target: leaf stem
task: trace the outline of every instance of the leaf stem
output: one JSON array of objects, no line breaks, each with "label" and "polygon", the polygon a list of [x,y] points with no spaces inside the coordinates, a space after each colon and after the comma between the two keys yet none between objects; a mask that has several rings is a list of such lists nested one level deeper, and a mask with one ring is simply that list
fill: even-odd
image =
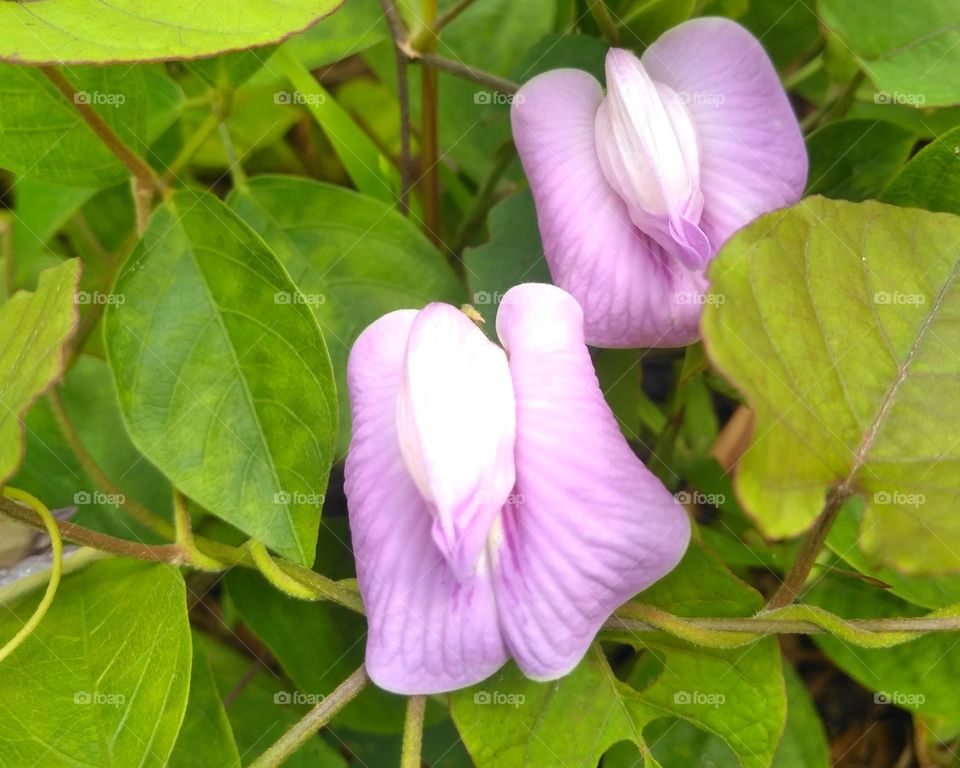
[{"label": "leaf stem", "polygon": [[12,654],[37,627],[52,603],[60,582],[63,560],[63,544],[56,521],[48,508],[32,495],[22,490],[7,487],[3,489],[4,499],[15,505],[19,502],[29,505],[41,519],[50,538],[53,558],[49,581],[43,597],[28,621],[21,628],[0,650],[0,663]]},{"label": "leaf stem", "polygon": [[424,718],[426,702],[426,697],[421,695],[408,697],[403,735],[400,768],[420,768],[422,764],[422,745]]},{"label": "leaf stem", "polygon": [[271,557],[262,543],[256,540],[252,539],[247,542],[247,548],[260,573],[274,586],[279,590],[292,597],[300,599],[313,599],[313,593],[298,581],[284,572]]},{"label": "leaf stem", "polygon": [[435,49],[440,32],[458,17],[476,1],[474,0],[460,0],[457,3],[441,14],[430,24],[426,24],[411,38],[411,45],[418,50],[431,50]]},{"label": "leaf stem", "polygon": [[794,563],[784,580],[767,604],[766,609],[771,610],[786,606],[798,598],[802,590],[842,506],[850,495],[849,491],[841,489],[830,491],[823,510],[803,541]]},{"label": "leaf stem", "polygon": [[174,490],[174,517],[176,537],[176,543],[189,564],[198,570],[210,572],[217,572],[226,569],[225,565],[203,553],[197,547],[194,539],[188,499],[180,490]]},{"label": "leaf stem", "polygon": [[190,161],[219,127],[225,117],[218,105],[209,113],[168,167],[162,178],[162,182],[166,185],[172,184],[186,167]]},{"label": "leaf stem", "polygon": [[614,46],[619,45],[619,33],[604,0],[588,0],[588,3],[590,12],[607,42]]},{"label": "leaf stem", "polygon": [[78,98],[78,91],[56,66],[39,66],[41,72],[73,107],[106,147],[126,166],[142,187],[158,192],[162,185],[154,170],[141,158],[132,151],[94,109],[83,99]]},{"label": "leaf stem", "polygon": [[332,717],[360,693],[369,681],[365,668],[361,666],[330,694],[314,707],[273,745],[251,764],[250,768],[275,768],[283,763],[330,721]]},{"label": "leaf stem", "polygon": [[405,42],[401,48],[412,62],[417,62],[429,68],[448,73],[498,92],[510,95],[516,93],[520,87],[517,83],[497,76],[485,71],[432,53],[418,51]]}]

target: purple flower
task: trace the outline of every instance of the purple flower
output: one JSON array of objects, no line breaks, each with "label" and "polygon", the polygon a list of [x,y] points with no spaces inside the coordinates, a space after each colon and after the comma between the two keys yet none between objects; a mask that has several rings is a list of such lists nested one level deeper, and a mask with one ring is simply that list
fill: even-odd
[{"label": "purple flower", "polygon": [[512,109],[513,135],[535,199],[544,250],[554,281],[577,298],[584,310],[587,343],[613,347],[685,345],[699,338],[698,322],[706,286],[704,267],[731,235],[759,215],[797,202],[805,186],[808,164],[801,132],[776,72],[759,42],[741,26],[721,18],[700,18],[670,29],[638,58],[624,49],[611,49],[606,58],[607,94],[593,77],[579,70],[560,69],[537,76],[519,90]]},{"label": "purple flower", "polygon": [[512,656],[527,675],[540,680],[561,677],[579,662],[599,628],[615,608],[675,567],[687,546],[690,530],[684,509],[632,453],[602,395],[583,339],[583,311],[571,296],[553,285],[523,284],[504,295],[496,322],[503,349],[493,343],[457,308],[440,303],[386,315],[362,332],[351,353],[348,374],[354,432],[346,465],[346,489],[359,584],[368,617],[367,669],[373,681],[386,690],[409,694],[450,691],[485,679]]}]

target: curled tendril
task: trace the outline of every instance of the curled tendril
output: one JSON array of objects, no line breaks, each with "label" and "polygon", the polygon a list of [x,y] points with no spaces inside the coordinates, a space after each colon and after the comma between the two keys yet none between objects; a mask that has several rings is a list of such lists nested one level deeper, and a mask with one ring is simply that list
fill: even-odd
[{"label": "curled tendril", "polygon": [[50,577],[45,594],[31,617],[23,626],[0,650],[0,663],[10,656],[37,627],[52,603],[60,582],[62,571],[63,544],[56,521],[46,506],[32,495],[19,489],[4,487],[3,495],[10,500],[27,505],[35,511],[42,521],[51,540],[53,558]]}]

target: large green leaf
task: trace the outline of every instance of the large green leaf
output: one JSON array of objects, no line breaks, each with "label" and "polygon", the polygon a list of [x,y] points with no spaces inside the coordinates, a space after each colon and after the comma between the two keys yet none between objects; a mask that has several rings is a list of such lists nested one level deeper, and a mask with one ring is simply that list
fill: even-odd
[{"label": "large green leaf", "polygon": [[884,191],[881,200],[892,204],[923,208],[929,210],[960,214],[960,127],[937,137],[913,157]]},{"label": "large green leaf", "polygon": [[8,2],[0,5],[0,59],[28,63],[100,63],[193,58],[277,42],[309,26],[338,7],[340,0],[270,0],[247,7],[239,14],[234,3],[219,0],[197,3],[186,0],[151,1],[121,0],[99,4],[93,14],[87,0],[42,0],[29,3]]},{"label": "large green leaf", "polygon": [[312,564],[322,503],[332,459],[337,417],[336,395],[328,353],[316,321],[280,263],[259,237],[213,195],[179,192],[155,211],[143,239],[118,276],[114,292],[124,300],[107,307],[106,342],[124,418],[134,443],[172,482],[208,510],[300,564]]},{"label": "large green leaf", "polygon": [[349,404],[346,391],[346,364],[350,349],[361,331],[384,314],[400,308],[420,308],[431,301],[462,302],[464,288],[443,256],[412,223],[384,203],[345,189],[304,179],[265,176],[256,178],[232,194],[228,205],[265,238],[313,309],[327,339],[340,392],[341,454],[349,441]]},{"label": "large green leaf", "polygon": [[803,532],[822,510],[830,487],[861,495],[867,502],[860,543],[875,561],[916,573],[960,568],[960,553],[953,544],[960,534],[955,502],[960,490],[960,457],[955,436],[960,428],[960,401],[955,397],[960,368],[960,257],[960,218],[869,202],[857,204],[811,197],[789,211],[770,214],[733,236],[710,267],[713,290],[727,301],[708,305],[702,323],[708,352],[717,365],[747,397],[756,412],[756,428],[735,480],[740,498],[768,535],[781,538]]},{"label": "large green leaf", "polygon": [[[65,185],[97,188],[119,183],[130,176],[130,172],[102,142],[71,104],[37,68],[0,64],[0,165],[24,176]],[[77,90],[76,97],[90,106],[128,147],[143,156],[150,142],[172,123],[182,106],[183,93],[158,65],[103,67],[73,67],[63,73]],[[7,7],[21,7],[15,3],[4,3],[0,8],[0,18]]]},{"label": "large green leaf", "polygon": [[[176,566],[109,559],[93,563],[65,579],[50,609],[34,633],[0,667],[0,741],[3,745],[0,761],[2,766],[101,766],[105,768],[165,766],[178,732],[187,702],[190,679],[191,649],[184,582]],[[13,603],[0,616],[0,643],[9,639],[31,613],[38,598],[33,593]]]},{"label": "large green leaf", "polygon": [[19,420],[33,402],[62,373],[65,357],[64,346],[73,333],[77,322],[75,294],[80,268],[78,260],[71,260],[42,273],[35,293],[19,292],[0,307],[0,485],[12,475],[20,462],[23,452],[23,429]]},{"label": "large green leaf", "polygon": [[[767,638],[745,649],[722,651],[691,646],[660,633],[606,632],[606,636],[644,649],[628,685],[616,676],[596,643],[573,673],[553,683],[536,683],[524,677],[512,663],[486,681],[452,695],[452,713],[460,734],[478,767],[564,765],[570,768],[595,768],[601,755],[612,745],[623,740],[645,748],[644,729],[659,719],[678,717],[723,740],[744,768],[767,768],[776,752],[786,718],[786,699],[779,648],[774,638]],[[676,570],[637,599],[686,615],[743,616],[762,607],[760,595],[734,577],[717,559],[694,544]],[[657,765],[649,753],[645,753],[647,767]]]},{"label": "large green leaf", "polygon": [[859,0],[819,0],[818,7],[823,21],[855,54],[866,72],[879,90],[877,97],[880,102],[909,103],[915,106],[946,106],[960,103],[960,28],[957,24],[958,10],[956,3],[939,0],[886,0],[882,3]]}]

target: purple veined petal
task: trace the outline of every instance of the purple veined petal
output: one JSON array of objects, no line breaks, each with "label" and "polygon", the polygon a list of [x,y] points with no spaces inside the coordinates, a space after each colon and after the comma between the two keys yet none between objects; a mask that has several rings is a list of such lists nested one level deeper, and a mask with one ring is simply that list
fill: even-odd
[{"label": "purple veined petal", "polygon": [[679,562],[689,541],[690,525],[684,509],[632,452],[602,396],[583,337],[581,309],[573,297],[552,285],[526,284],[511,289],[502,300],[496,329],[508,352],[517,405],[517,484],[490,545],[494,587],[503,634],[511,653],[527,676],[550,680],[566,673],[580,661],[603,622],[617,607],[668,572]]},{"label": "purple veined petal", "polygon": [[631,51],[613,48],[606,56],[607,97],[600,106],[596,118],[596,143],[601,167],[608,182],[624,201],[634,224],[690,269],[702,269],[712,255],[711,243],[698,226],[703,206],[703,198],[699,184],[699,148],[693,121],[678,94],[667,86],[652,81],[640,61]]},{"label": "purple veined petal", "polygon": [[683,267],[650,238],[637,230],[622,199],[609,184],[600,165],[595,138],[595,122],[603,94],[600,84],[586,72],[567,69],[548,72],[533,78],[520,89],[512,107],[513,135],[535,200],[543,246],[553,281],[574,296],[583,308],[586,340],[591,344],[608,347],[677,346],[693,342],[699,335],[700,298],[707,285],[702,273]]},{"label": "purple veined petal", "polygon": [[358,580],[368,619],[366,666],[373,681],[384,689],[403,694],[422,694],[447,691],[473,684],[489,676],[507,660],[507,652],[500,631],[485,553],[481,555],[481,567],[473,577],[461,585],[433,540],[433,515],[410,475],[400,449],[397,427],[396,401],[400,387],[404,354],[417,311],[398,311],[382,317],[361,334],[350,355],[348,377],[354,431],[345,467],[345,484]]},{"label": "purple veined petal", "polygon": [[468,578],[476,566],[494,517],[498,514],[514,486],[515,401],[505,351],[491,342],[463,313],[449,304],[433,303],[421,311],[413,322],[407,342],[397,402],[397,420],[400,449],[412,478],[434,514],[433,536],[436,544],[460,579]]},{"label": "purple veined petal", "polygon": [[704,198],[701,226],[716,248],[757,216],[799,201],[806,183],[808,163],[803,137],[788,99],[775,70],[759,41],[740,25],[722,18],[699,18],[680,25],[666,32],[644,52],[641,61],[652,78],[678,92],[693,118],[699,139],[701,167],[700,183]]}]

